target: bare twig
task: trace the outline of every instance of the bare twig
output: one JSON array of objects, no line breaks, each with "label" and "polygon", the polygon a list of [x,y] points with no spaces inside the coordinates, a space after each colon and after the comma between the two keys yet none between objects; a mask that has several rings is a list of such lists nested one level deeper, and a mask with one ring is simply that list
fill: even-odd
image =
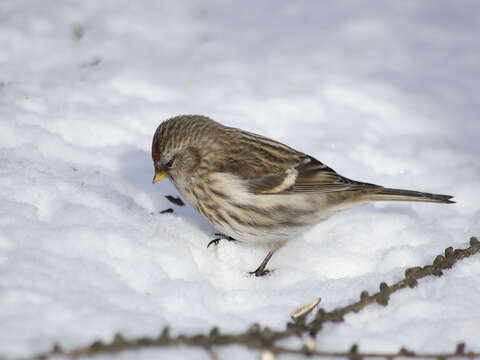
[{"label": "bare twig", "polygon": [[[317,357],[335,357],[358,360],[365,358],[378,358],[393,359],[401,357],[434,359],[445,360],[453,358],[462,358],[469,359],[480,358],[480,352],[465,352],[465,344],[461,343],[457,345],[456,351],[451,353],[427,353],[417,354],[404,348],[397,353],[362,353],[358,351],[358,345],[353,345],[349,352],[327,352],[315,350],[312,341],[316,334],[321,330],[324,323],[331,322],[341,322],[346,314],[359,312],[368,305],[374,303],[386,306],[391,295],[402,288],[413,288],[418,285],[418,280],[428,276],[441,276],[444,270],[451,268],[456,262],[480,252],[480,243],[476,237],[471,237],[469,248],[461,249],[446,248],[443,255],[437,255],[431,265],[406,269],[404,278],[390,286],[384,282],[380,283],[378,292],[370,295],[365,291],[361,292],[359,301],[352,304],[329,311],[320,308],[312,320],[307,322],[305,316],[301,316],[292,322],[287,323],[286,329],[282,331],[275,331],[257,324],[252,324],[245,332],[237,334],[223,334],[215,327],[206,335],[202,334],[190,336],[180,335],[175,337],[169,336],[169,330],[167,326],[158,337],[150,338],[145,337],[133,339],[126,339],[121,334],[117,334],[112,342],[106,343],[97,340],[89,346],[70,350],[63,350],[58,344],[49,352],[29,358],[35,360],[44,360],[56,355],[61,355],[74,358],[81,356],[94,356],[101,353],[114,353],[148,347],[168,347],[182,345],[203,348],[216,360],[216,355],[212,352],[212,347],[236,344],[261,351],[267,351],[273,354],[301,354]],[[275,342],[279,340],[294,336],[302,336],[306,334],[310,336],[309,345],[305,340],[303,348],[293,349],[276,346]]]}]

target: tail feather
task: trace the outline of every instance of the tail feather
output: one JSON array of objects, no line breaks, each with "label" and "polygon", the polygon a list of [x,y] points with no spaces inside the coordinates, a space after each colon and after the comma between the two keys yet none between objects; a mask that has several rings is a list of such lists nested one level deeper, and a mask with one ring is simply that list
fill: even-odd
[{"label": "tail feather", "polygon": [[454,196],[447,195],[435,194],[416,191],[398,189],[386,188],[380,188],[376,191],[368,194],[368,200],[375,201],[414,201],[421,202],[444,203],[455,203],[455,201],[449,200]]}]

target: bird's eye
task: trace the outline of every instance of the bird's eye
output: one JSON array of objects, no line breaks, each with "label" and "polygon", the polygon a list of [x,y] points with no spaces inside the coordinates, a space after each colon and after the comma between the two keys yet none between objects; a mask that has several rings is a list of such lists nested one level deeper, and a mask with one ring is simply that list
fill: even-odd
[{"label": "bird's eye", "polygon": [[168,168],[171,168],[173,164],[173,159],[169,161],[164,165]]}]

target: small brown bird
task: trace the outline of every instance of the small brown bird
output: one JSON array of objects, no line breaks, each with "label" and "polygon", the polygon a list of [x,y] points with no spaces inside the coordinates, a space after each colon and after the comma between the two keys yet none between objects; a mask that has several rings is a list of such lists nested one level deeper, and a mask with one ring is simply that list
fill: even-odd
[{"label": "small brown bird", "polygon": [[271,139],[238,129],[224,126],[204,116],[192,115],[181,115],[161,123],[153,136],[152,155],[155,170],[154,183],[167,176],[183,197],[228,239],[263,244],[269,249],[268,254],[259,267],[250,274],[261,276],[269,272],[265,268],[273,253],[289,240],[307,231],[314,225],[328,218],[336,212],[358,204],[374,201],[413,201],[443,203],[453,203],[452,196],[388,188],[377,185],[351,180],[338,174],[334,170],[312,157]]}]

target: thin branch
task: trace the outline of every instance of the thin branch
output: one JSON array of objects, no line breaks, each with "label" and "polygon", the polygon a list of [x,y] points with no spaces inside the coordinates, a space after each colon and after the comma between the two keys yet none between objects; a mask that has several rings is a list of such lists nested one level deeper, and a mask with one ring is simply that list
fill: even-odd
[{"label": "thin branch", "polygon": [[469,248],[461,249],[446,248],[443,254],[436,256],[431,265],[406,269],[404,278],[390,286],[383,282],[379,286],[379,291],[370,295],[365,290],[361,292],[359,301],[343,307],[339,307],[331,311],[320,308],[310,322],[306,321],[307,314],[299,317],[292,322],[287,323],[286,329],[282,331],[275,331],[267,327],[262,327],[258,324],[253,324],[245,332],[237,334],[222,334],[217,328],[213,328],[208,335],[201,334],[190,336],[181,335],[174,337],[169,336],[169,327],[164,328],[162,332],[158,337],[152,338],[145,337],[133,339],[126,339],[121,334],[117,334],[112,342],[106,343],[97,340],[89,346],[70,350],[64,350],[57,344],[51,351],[31,357],[32,360],[45,360],[53,356],[60,355],[74,358],[82,356],[94,356],[101,353],[117,353],[125,351],[149,347],[168,347],[181,345],[204,348],[215,360],[216,356],[211,349],[215,346],[225,346],[235,344],[242,345],[250,349],[267,350],[275,354],[302,354],[318,357],[337,357],[355,360],[361,360],[366,357],[392,359],[400,357],[435,359],[444,360],[452,358],[462,358],[471,359],[480,357],[480,353],[474,352],[465,352],[465,344],[461,343],[457,345],[456,351],[451,353],[429,353],[417,354],[403,348],[397,353],[358,353],[358,346],[354,345],[348,352],[323,352],[312,349],[312,345],[296,349],[283,348],[275,345],[276,341],[294,336],[301,337],[307,334],[312,338],[321,330],[324,323],[330,322],[337,323],[343,321],[344,316],[349,313],[357,313],[370,304],[375,303],[386,306],[392,294],[403,288],[415,288],[418,284],[418,280],[428,276],[442,276],[444,270],[450,269],[456,262],[480,252],[480,243],[476,237],[471,237]]}]

